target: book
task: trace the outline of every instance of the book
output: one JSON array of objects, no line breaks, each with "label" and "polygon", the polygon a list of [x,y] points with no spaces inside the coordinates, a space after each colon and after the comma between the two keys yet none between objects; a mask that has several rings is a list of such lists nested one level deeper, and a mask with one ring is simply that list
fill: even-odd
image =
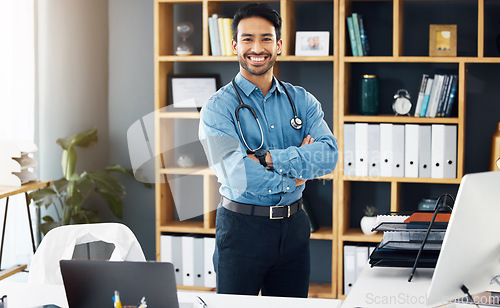
[{"label": "book", "polygon": [[435,117],[439,98],[441,91],[444,78],[444,76],[437,73],[434,77],[434,82],[432,90],[430,96],[427,110],[426,111],[426,117]]},{"label": "book", "polygon": [[414,116],[416,117],[420,117],[420,113],[422,109],[422,105],[425,94],[426,87],[429,76],[428,74],[423,74],[422,78],[418,95],[416,107]]},{"label": "book", "polygon": [[362,47],[360,34],[359,25],[359,21],[358,14],[356,13],[352,13],[352,18],[354,29],[356,44],[359,56],[364,56]]},{"label": "book", "polygon": [[426,87],[422,104],[421,112],[420,113],[420,117],[425,117],[426,115],[427,110],[429,101],[430,95],[434,81],[434,79],[429,77],[426,84]]},{"label": "book", "polygon": [[209,27],[210,43],[212,54],[212,56],[221,56],[220,42],[219,38],[218,21],[218,16],[217,14],[213,14],[209,19]]},{"label": "book", "polygon": [[351,45],[352,55],[355,57],[359,56],[357,47],[356,42],[355,34],[354,29],[353,20],[352,22],[352,17],[348,17],[347,19],[348,31]]},{"label": "book", "polygon": [[436,117],[442,117],[443,112],[446,101],[448,99],[451,87],[451,76],[449,75],[445,75],[445,79],[443,83],[443,88],[441,92],[441,95],[439,103],[437,108]]},{"label": "book", "polygon": [[226,43],[226,34],[224,30],[224,25],[223,18],[219,17],[217,20],[219,36],[219,40],[221,53],[221,56],[227,56],[226,51],[225,45]]},{"label": "book", "polygon": [[225,54],[226,56],[230,56],[234,55],[232,48],[232,41],[233,33],[231,27],[232,19],[230,18],[223,18],[223,25],[224,37],[225,41],[224,44],[225,50]]},{"label": "book", "polygon": [[453,80],[451,86],[449,100],[448,100],[444,114],[445,117],[450,117],[453,105],[456,99],[457,86],[458,80],[458,76],[454,75],[453,75]]},{"label": "book", "polygon": [[361,15],[358,14],[359,29],[360,33],[360,38],[363,52],[363,56],[365,56],[369,55],[369,50],[370,52],[367,36],[366,31],[365,29],[363,20]]}]

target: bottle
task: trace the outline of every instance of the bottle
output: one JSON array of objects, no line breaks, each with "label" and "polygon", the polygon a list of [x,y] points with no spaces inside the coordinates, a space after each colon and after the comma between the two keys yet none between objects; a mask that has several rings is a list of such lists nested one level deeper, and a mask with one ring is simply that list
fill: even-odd
[{"label": "bottle", "polygon": [[497,129],[495,133],[494,133],[492,137],[491,150],[491,157],[490,170],[493,171],[499,171],[500,169],[496,162],[500,157],[500,121],[497,125]]},{"label": "bottle", "polygon": [[380,103],[379,102],[379,83],[377,75],[363,75],[360,80],[359,91],[359,113],[362,115],[378,115]]}]

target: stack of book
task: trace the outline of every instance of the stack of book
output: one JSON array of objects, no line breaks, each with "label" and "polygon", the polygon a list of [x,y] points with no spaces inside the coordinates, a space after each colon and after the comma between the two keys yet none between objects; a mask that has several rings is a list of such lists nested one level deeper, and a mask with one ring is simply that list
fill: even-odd
[{"label": "stack of book", "polygon": [[219,17],[218,14],[213,14],[209,19],[209,27],[210,43],[212,56],[233,56],[232,45],[231,43],[233,35],[231,27],[232,18],[227,18]]},{"label": "stack of book", "polygon": [[395,216],[401,218],[401,220],[383,221],[373,229],[384,232],[383,237],[381,242],[370,256],[370,262],[371,266],[386,267],[413,267],[420,248],[424,244],[424,247],[418,263],[418,267],[427,268],[434,268],[436,264],[450,217],[451,213],[439,213],[436,218],[425,244],[423,243],[428,227],[434,212],[424,212],[418,211],[409,216]]},{"label": "stack of book", "polygon": [[417,101],[415,112],[415,117],[451,117],[452,108],[456,99],[457,85],[458,79],[457,75],[435,74],[433,78],[427,74],[423,74]]},{"label": "stack of book", "polygon": [[351,17],[347,17],[347,22],[348,30],[351,46],[353,56],[365,56],[369,55],[369,46],[366,33],[365,27],[361,15],[353,12]]},{"label": "stack of book", "polygon": [[20,186],[25,183],[38,180],[38,178],[32,169],[37,167],[37,161],[32,157],[34,153],[36,153],[38,149],[34,143],[29,141],[9,140],[0,140],[0,185],[13,186]]}]

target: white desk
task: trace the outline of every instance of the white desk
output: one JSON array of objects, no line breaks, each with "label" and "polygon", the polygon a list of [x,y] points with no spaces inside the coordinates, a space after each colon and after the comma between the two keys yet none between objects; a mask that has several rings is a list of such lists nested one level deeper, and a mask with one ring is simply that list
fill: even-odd
[{"label": "white desk", "polygon": [[[248,308],[252,307],[267,308],[283,307],[290,308],[339,308],[342,302],[340,300],[308,298],[309,299],[254,296],[230,295],[223,295],[207,292],[178,291],[179,302],[191,302],[196,303],[196,296],[200,296],[206,303],[208,308]],[[22,283],[0,282],[0,296],[7,295],[8,303],[8,308],[30,308],[47,304],[54,304],[66,308],[68,306],[63,285],[46,285]],[[197,308],[197,305],[192,306]]]},{"label": "white desk", "polygon": [[[367,264],[348,295],[341,308],[368,307],[400,308],[409,307],[413,308],[426,307],[434,307],[426,305],[426,294],[430,285],[434,269],[417,268],[414,276],[411,282],[407,281],[412,268],[397,268],[371,267]],[[474,308],[477,306],[465,304],[449,304],[442,306],[447,308],[458,307]]]}]

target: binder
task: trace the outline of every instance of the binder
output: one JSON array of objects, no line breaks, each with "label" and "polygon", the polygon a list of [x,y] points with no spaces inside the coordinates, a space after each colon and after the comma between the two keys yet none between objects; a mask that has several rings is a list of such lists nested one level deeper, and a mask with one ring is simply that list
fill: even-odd
[{"label": "binder", "polygon": [[392,177],[393,152],[393,137],[392,132],[393,128],[393,124],[387,123],[380,123],[380,153],[381,159],[379,164],[380,166],[380,175],[383,177]]},{"label": "binder", "polygon": [[345,245],[344,248],[344,294],[347,295],[351,290],[354,284],[356,277],[356,273],[355,269],[356,263],[356,246],[349,245]]},{"label": "binder", "polygon": [[431,173],[431,178],[456,178],[457,133],[457,127],[453,125],[433,124],[431,133],[432,139],[431,143],[432,147],[431,152],[431,158],[432,162]]},{"label": "binder", "polygon": [[418,178],[419,160],[419,125],[413,124],[406,124],[405,127],[405,167],[404,171],[405,177]]},{"label": "binder", "polygon": [[344,176],[355,176],[354,158],[355,159],[354,153],[355,147],[355,137],[354,124],[344,124]]},{"label": "binder", "polygon": [[427,125],[419,125],[419,168],[418,173],[420,178],[431,178],[431,126]]},{"label": "binder", "polygon": [[356,176],[368,176],[368,123],[355,123],[355,173]]},{"label": "binder", "polygon": [[369,124],[368,127],[368,175],[374,177],[379,177],[380,175],[380,128],[379,124]]},{"label": "binder", "polygon": [[393,153],[392,176],[395,177],[404,177],[405,157],[404,149],[405,143],[405,126],[401,124],[393,125],[392,132],[393,139],[392,142]]},{"label": "binder", "polygon": [[160,238],[160,261],[162,262],[166,262],[173,263],[172,239],[172,235],[161,235]]},{"label": "binder", "polygon": [[216,274],[214,270],[213,261],[213,256],[215,249],[215,238],[210,237],[206,237],[203,239],[204,241],[204,285],[205,287],[214,288],[216,287]]},{"label": "binder", "polygon": [[175,273],[176,284],[182,284],[182,248],[181,237],[173,235],[161,235],[160,240],[160,258],[161,262],[168,262],[172,263],[174,267]]},{"label": "binder", "polygon": [[204,241],[203,237],[193,237],[193,264],[194,264],[193,268],[193,272],[194,286],[198,286],[203,287],[205,283],[204,258]]},{"label": "binder", "polygon": [[194,238],[189,236],[181,236],[182,242],[182,285],[187,286],[194,286]]},{"label": "binder", "polygon": [[366,246],[357,246],[355,247],[356,255],[356,279],[359,277],[362,271],[366,265],[368,261],[368,247]]}]

